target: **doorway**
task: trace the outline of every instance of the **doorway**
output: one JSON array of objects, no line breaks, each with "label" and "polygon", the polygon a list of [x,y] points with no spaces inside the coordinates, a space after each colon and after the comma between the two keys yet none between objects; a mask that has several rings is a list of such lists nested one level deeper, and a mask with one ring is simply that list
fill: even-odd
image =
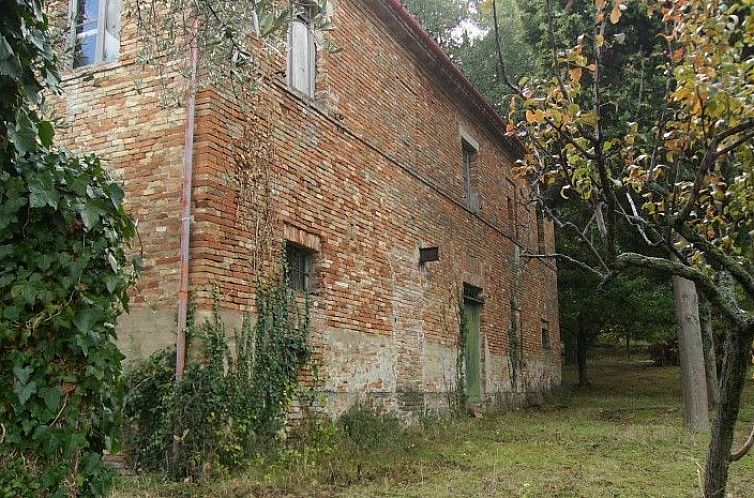
[{"label": "doorway", "polygon": [[469,405],[477,405],[481,403],[481,355],[480,322],[483,300],[481,296],[481,289],[464,283],[464,311],[466,323],[466,334],[464,348],[464,354],[466,389]]}]

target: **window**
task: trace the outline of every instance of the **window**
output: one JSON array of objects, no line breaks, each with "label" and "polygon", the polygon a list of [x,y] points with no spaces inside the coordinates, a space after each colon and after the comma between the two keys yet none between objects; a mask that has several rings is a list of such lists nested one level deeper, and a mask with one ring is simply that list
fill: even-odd
[{"label": "window", "polygon": [[536,215],[537,226],[537,230],[538,250],[539,254],[545,254],[546,250],[545,238],[544,223],[544,216],[542,211],[538,209]]},{"label": "window", "polygon": [[288,242],[286,246],[287,279],[288,285],[292,290],[307,292],[310,287],[310,278],[312,258],[312,251],[306,249]]},{"label": "window", "polygon": [[510,229],[514,237],[518,236],[517,210],[518,198],[515,184],[511,180],[507,180],[508,186],[510,193],[507,198],[507,212]]},{"label": "window", "polygon": [[542,327],[541,331],[542,345],[543,350],[551,350],[551,343],[549,327],[549,322],[545,320],[542,320]]},{"label": "window", "polygon": [[477,214],[480,210],[480,199],[477,186],[478,180],[478,150],[466,140],[462,140],[463,173],[464,191],[464,196],[466,200],[467,208],[472,212]]},{"label": "window", "polygon": [[87,66],[103,62],[118,60],[120,44],[120,0],[73,0],[73,25],[72,29],[74,50],[73,63],[74,68]]},{"label": "window", "polygon": [[287,82],[290,87],[312,98],[314,97],[316,72],[316,48],[313,25],[313,20],[315,13],[313,8],[299,6],[300,11],[294,15],[289,28],[289,45],[287,75]]}]

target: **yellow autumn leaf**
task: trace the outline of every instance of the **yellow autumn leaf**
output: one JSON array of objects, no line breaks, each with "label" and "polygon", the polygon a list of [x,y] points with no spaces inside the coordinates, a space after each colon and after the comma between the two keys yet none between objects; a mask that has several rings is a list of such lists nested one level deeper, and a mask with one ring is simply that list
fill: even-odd
[{"label": "yellow autumn leaf", "polygon": [[598,11],[604,8],[605,6],[606,0],[595,0],[595,7]]},{"label": "yellow autumn leaf", "polygon": [[569,71],[570,78],[572,82],[573,83],[577,83],[581,81],[583,71],[581,67],[577,67],[570,70]]},{"label": "yellow autumn leaf", "polygon": [[618,4],[615,4],[613,8],[610,15],[610,20],[612,24],[617,24],[619,21],[622,14],[622,12]]},{"label": "yellow autumn leaf", "polygon": [[595,42],[597,46],[598,47],[602,47],[604,44],[604,36],[600,34],[597,34],[595,38]]}]

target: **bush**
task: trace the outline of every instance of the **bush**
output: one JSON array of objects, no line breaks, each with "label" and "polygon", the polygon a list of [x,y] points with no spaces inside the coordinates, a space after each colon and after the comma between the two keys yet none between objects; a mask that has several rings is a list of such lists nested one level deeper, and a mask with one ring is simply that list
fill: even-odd
[{"label": "bush", "polygon": [[124,408],[127,452],[134,458],[136,468],[162,472],[168,477],[177,480],[188,478],[195,481],[205,480],[211,473],[239,467],[250,456],[275,450],[286,422],[286,412],[297,385],[299,372],[309,359],[307,310],[301,314],[283,282],[272,285],[258,284],[257,300],[258,316],[253,326],[247,316],[240,331],[235,331],[234,351],[228,347],[226,329],[216,306],[211,317],[201,326],[190,325],[187,337],[190,349],[194,348],[197,358],[189,363],[180,381],[174,382],[175,348],[169,348],[153,355],[126,376],[127,393]]},{"label": "bush", "polygon": [[0,94],[0,296],[0,449],[0,496],[103,496],[110,478],[102,462],[103,450],[117,445],[118,420],[114,413],[120,403],[117,389],[122,357],[114,343],[116,318],[127,303],[127,290],[133,281],[132,263],[123,249],[136,230],[122,207],[123,190],[108,177],[99,161],[93,156],[81,158],[53,147],[54,127],[35,111],[43,106],[44,90],[58,90],[57,60],[52,48],[41,0],[0,1]]},{"label": "bush", "polygon": [[388,413],[384,413],[363,405],[356,405],[343,414],[338,421],[338,426],[346,440],[346,444],[351,447],[352,451],[366,453],[385,448],[402,449],[407,445],[406,430],[406,425],[394,415]]}]

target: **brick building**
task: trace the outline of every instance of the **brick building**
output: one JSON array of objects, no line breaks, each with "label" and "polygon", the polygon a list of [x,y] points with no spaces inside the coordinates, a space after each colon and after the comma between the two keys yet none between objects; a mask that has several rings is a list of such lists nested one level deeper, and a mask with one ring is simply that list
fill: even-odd
[{"label": "brick building", "polygon": [[[272,241],[286,244],[291,286],[312,297],[313,344],[321,361],[320,375],[334,415],[367,396],[398,410],[442,410],[456,387],[460,302],[468,323],[463,378],[472,403],[516,404],[560,382],[560,348],[555,268],[550,262],[522,257],[525,252],[539,253],[554,247],[553,226],[526,204],[526,185],[511,172],[519,148],[504,133],[504,122],[396,0],[331,0],[335,30],[329,35],[340,50],[335,53],[319,47],[305,16],[296,17],[289,30],[290,50],[278,76],[262,89],[254,129],[262,138],[262,162],[269,197],[245,199],[229,167],[239,151],[232,145],[255,138],[241,135],[246,116],[217,90],[203,88],[197,93],[195,124],[188,137],[193,146],[188,284],[201,309],[208,308],[211,288],[216,285],[227,320],[237,323],[240,313],[253,310],[260,235],[244,220],[266,211]],[[119,323],[120,346],[129,357],[143,356],[175,341],[180,274],[185,108],[159,105],[163,95],[156,74],[137,63],[135,24],[119,12],[119,0],[79,0],[70,11],[83,13],[71,26],[80,49],[64,80],[65,93],[58,109],[68,126],[58,134],[72,149],[99,153],[125,185],[128,208],[137,220],[146,266],[130,311]]]}]

